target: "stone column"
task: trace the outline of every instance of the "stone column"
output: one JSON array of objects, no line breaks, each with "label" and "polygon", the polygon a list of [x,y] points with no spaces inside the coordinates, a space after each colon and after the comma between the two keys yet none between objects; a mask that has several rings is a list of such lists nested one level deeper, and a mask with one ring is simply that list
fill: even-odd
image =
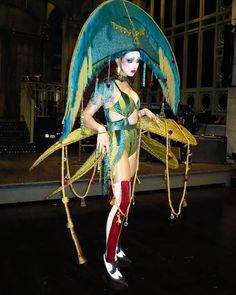
[{"label": "stone column", "polygon": [[227,142],[227,153],[229,154],[236,153],[236,87],[233,87],[228,89],[228,94],[227,113],[226,130]]}]

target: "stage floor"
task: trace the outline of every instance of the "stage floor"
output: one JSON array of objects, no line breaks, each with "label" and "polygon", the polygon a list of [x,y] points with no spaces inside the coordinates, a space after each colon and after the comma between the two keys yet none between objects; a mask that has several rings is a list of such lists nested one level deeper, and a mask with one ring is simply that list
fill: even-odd
[{"label": "stage floor", "polygon": [[[139,294],[178,295],[234,295],[236,286],[235,276],[236,270],[236,206],[235,189],[215,186],[211,187],[192,188],[188,189],[188,207],[184,208],[181,217],[173,220],[169,219],[170,212],[164,192],[138,193],[136,197],[136,203],[131,209],[128,227],[124,229],[122,240],[124,250],[133,261],[132,268],[121,270],[129,285],[129,290],[124,294],[135,295]],[[105,244],[105,223],[108,210],[105,205],[107,200],[100,197],[88,198],[87,207],[81,209],[79,200],[75,199],[71,200],[70,206],[75,228],[88,261],[87,265],[79,265],[72,240],[69,231],[66,226],[66,218],[62,203],[58,201],[26,203],[0,206],[1,239],[0,248],[1,265],[0,272],[0,285],[1,295],[54,295],[79,294],[83,295],[106,294],[118,294],[108,288],[102,279],[103,267],[102,260]],[[180,194],[179,190],[174,193]]]},{"label": "stage floor", "polygon": [[[33,154],[31,155],[25,154],[13,155],[5,156],[1,155],[0,160],[0,184],[19,184],[41,182],[60,181],[61,163],[61,159],[60,155],[52,155],[45,160],[33,170],[29,172],[29,168],[38,157],[41,154]],[[226,164],[204,163],[190,163],[190,174],[195,173],[223,172],[232,171],[236,171],[236,163]],[[163,176],[165,171],[165,165],[157,161],[147,161],[141,160],[138,175],[141,176]],[[83,154],[83,158],[79,160],[78,155],[72,154],[69,159],[71,175],[79,168],[88,156],[88,154]],[[174,170],[170,170],[171,175],[183,174],[185,168],[185,164],[180,164],[179,168]],[[89,178],[90,174],[83,175],[83,179]]]}]

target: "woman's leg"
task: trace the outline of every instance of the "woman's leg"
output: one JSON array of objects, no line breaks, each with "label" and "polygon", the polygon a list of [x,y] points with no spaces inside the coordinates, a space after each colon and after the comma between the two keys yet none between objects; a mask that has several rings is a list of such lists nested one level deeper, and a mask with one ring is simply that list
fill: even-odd
[{"label": "woman's leg", "polygon": [[[106,252],[104,256],[104,262],[108,273],[112,281],[109,283],[113,285],[113,288],[122,289],[126,289],[128,286],[118,268],[116,261],[118,256],[119,262],[124,261],[123,266],[132,263],[129,259],[120,248],[118,245],[123,224],[124,219],[127,213],[127,210],[130,204],[131,187],[130,183],[131,177],[133,177],[135,173],[136,169],[136,153],[129,158],[127,153],[125,149],[120,161],[116,164],[114,176],[115,175],[113,187],[113,193],[115,200],[112,205],[112,207],[108,216],[106,230]],[[120,250],[120,255],[122,256],[117,255],[117,250]]]},{"label": "woman's leg", "polygon": [[[133,188],[133,182],[134,178],[133,178],[135,174],[137,166],[137,152],[136,152],[130,156],[128,160],[129,160],[130,174],[130,198]],[[118,260],[119,258],[119,265],[125,267],[129,266],[132,262],[126,255],[123,251],[122,248],[122,244],[119,237],[118,244],[116,253]],[[131,201],[129,197],[129,199],[129,204]]]},{"label": "woman's leg", "polygon": [[112,262],[116,260],[116,250],[120,234],[121,229],[126,212],[130,202],[130,172],[129,161],[128,156],[125,150],[120,160],[117,164],[115,168],[115,176],[113,188],[113,192],[115,200],[113,205],[108,216],[106,230],[106,258],[108,262]]},{"label": "woman's leg", "polygon": [[137,167],[137,150],[136,152],[132,154],[129,158],[130,174],[131,177],[134,177]]},{"label": "woman's leg", "polygon": [[[118,244],[122,226],[123,225],[124,215],[126,215],[128,207],[130,203],[130,195],[132,187],[132,178],[135,174],[137,162],[137,152],[132,155],[128,158],[127,152],[125,150],[119,162],[116,167],[113,191],[114,196],[116,201],[113,205],[110,212],[107,220],[106,235],[106,243],[107,247],[106,256],[107,261],[111,262],[116,260],[116,251]],[[118,207],[120,208],[121,212],[120,213]]]},{"label": "woman's leg", "polygon": [[128,156],[125,150],[120,160],[116,165],[115,169],[115,177],[113,187],[113,193],[115,200],[112,205],[112,207],[108,216],[106,230],[106,252],[104,255],[104,262],[105,266],[110,278],[110,284],[112,288],[116,289],[125,290],[128,286],[122,275],[118,269],[116,252],[121,230],[123,224],[124,216],[130,203],[130,170]]},{"label": "woman's leg", "polygon": [[137,166],[137,152],[136,152],[129,157],[130,171],[131,178],[130,178],[131,194],[132,192],[135,184],[134,183],[134,177],[136,172]]}]

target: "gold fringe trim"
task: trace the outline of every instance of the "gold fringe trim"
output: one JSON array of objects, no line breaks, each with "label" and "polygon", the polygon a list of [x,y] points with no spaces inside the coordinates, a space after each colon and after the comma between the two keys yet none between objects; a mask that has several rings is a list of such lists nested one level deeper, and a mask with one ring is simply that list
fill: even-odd
[{"label": "gold fringe trim", "polygon": [[168,135],[168,139],[186,144],[189,142],[192,145],[197,145],[197,142],[195,138],[185,127],[178,124],[172,119],[159,118],[159,122],[158,124],[153,120],[147,117],[141,117],[140,120],[140,128],[144,131],[153,133],[161,136],[166,138]]},{"label": "gold fringe trim", "polygon": [[78,128],[72,132],[62,141],[58,141],[50,147],[34,162],[30,168],[30,170],[34,169],[37,166],[44,160],[53,153],[58,150],[62,148],[62,146],[66,146],[73,143],[96,134],[96,133],[94,130],[86,128],[83,129],[83,132],[81,128]]}]

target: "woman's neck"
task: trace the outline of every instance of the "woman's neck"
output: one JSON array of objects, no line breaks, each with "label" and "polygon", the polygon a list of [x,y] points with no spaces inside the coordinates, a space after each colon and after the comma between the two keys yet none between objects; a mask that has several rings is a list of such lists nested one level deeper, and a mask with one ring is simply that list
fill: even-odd
[{"label": "woman's neck", "polygon": [[126,82],[130,83],[129,77],[127,76],[121,75],[117,75],[116,79],[120,81],[121,82]]}]

